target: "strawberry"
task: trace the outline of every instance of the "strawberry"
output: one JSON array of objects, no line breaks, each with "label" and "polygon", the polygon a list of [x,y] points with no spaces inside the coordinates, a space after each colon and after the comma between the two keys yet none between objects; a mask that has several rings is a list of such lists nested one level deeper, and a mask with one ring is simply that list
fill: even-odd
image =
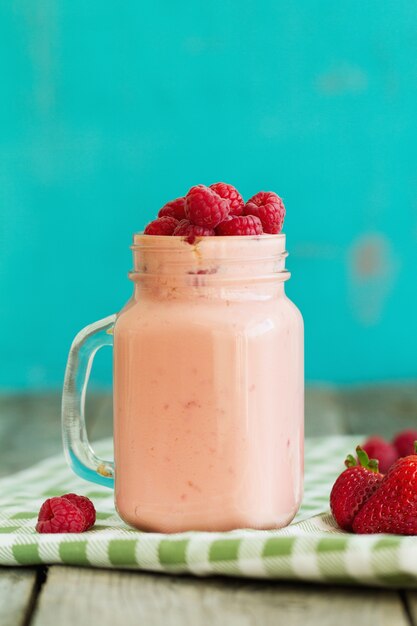
[{"label": "strawberry", "polygon": [[353,523],[353,531],[358,534],[385,533],[404,535],[417,535],[417,442],[415,442],[415,454],[398,459],[384,477],[378,489],[367,501],[356,516]]},{"label": "strawberry", "polygon": [[348,456],[345,462],[346,468],[337,479],[333,486],[330,496],[330,505],[333,517],[341,529],[351,531],[352,529],[352,523],[356,515],[363,505],[374,493],[378,488],[384,476],[378,472],[378,461],[374,459],[370,460],[366,452],[359,445],[356,449],[359,464],[352,455]]}]

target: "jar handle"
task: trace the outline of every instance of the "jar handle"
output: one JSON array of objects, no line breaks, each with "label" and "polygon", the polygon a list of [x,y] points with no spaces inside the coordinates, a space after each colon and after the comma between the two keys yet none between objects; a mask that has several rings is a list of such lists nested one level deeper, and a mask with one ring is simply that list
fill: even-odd
[{"label": "jar handle", "polygon": [[64,451],[69,465],[76,474],[85,479],[111,488],[114,487],[114,462],[101,459],[94,452],[88,440],[85,418],[85,397],[93,360],[96,353],[101,347],[113,345],[113,331],[116,315],[111,315],[82,329],[76,336],[71,346],[66,368],[62,400],[62,430]]}]

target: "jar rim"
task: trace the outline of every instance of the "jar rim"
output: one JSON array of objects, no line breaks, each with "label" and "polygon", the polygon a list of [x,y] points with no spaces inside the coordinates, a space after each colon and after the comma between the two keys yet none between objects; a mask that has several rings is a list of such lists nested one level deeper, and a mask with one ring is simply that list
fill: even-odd
[{"label": "jar rim", "polygon": [[183,237],[136,234],[131,248],[133,252],[133,269],[128,276],[133,280],[146,273],[147,277],[154,276],[205,275],[213,280],[228,279],[237,277],[274,276],[280,275],[282,280],[288,280],[289,274],[285,269],[285,260],[288,254],[285,248],[285,234],[281,233],[276,235],[270,234],[250,236],[209,236],[197,238],[191,244]]},{"label": "jar rim", "polygon": [[225,243],[230,250],[240,244],[250,244],[252,242],[257,245],[278,243],[276,252],[282,253],[285,252],[285,245],[286,237],[285,233],[274,234],[225,236],[208,236],[196,237],[192,243],[188,242],[185,237],[179,236],[155,235],[145,235],[142,231],[134,233],[131,248],[134,252],[143,249],[150,250],[154,248],[162,251],[164,248],[168,250],[180,250],[189,251],[192,249],[197,249],[224,248]]},{"label": "jar rim", "polygon": [[[196,237],[196,240],[210,240],[215,241],[220,239],[225,240],[252,240],[281,239],[286,237],[285,233],[281,232],[282,233],[274,234],[264,233],[260,235],[239,235],[227,236],[221,235]],[[184,240],[185,238],[181,236],[165,235],[154,235],[144,234],[144,231],[139,231],[134,233],[134,242],[137,238],[149,240],[168,240],[173,241]]]}]

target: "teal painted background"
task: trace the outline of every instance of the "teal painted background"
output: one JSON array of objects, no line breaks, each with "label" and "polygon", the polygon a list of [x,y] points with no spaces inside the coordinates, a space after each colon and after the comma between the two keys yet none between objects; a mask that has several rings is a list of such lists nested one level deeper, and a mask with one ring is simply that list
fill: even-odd
[{"label": "teal painted background", "polygon": [[[226,180],[236,184],[246,197],[261,189],[274,189],[286,200],[289,265],[293,275],[287,290],[304,314],[306,325],[306,374],[308,380],[353,381],[417,377],[417,4],[410,0],[346,0],[338,3],[321,0],[216,0],[190,3],[173,1],[105,3],[94,0],[44,0],[37,2],[11,0],[0,3],[0,319],[1,387],[12,389],[60,387],[70,340],[79,328],[120,308],[129,296],[130,239],[166,200],[183,194],[192,184]],[[109,357],[102,358],[94,374],[96,384],[109,384]]]}]

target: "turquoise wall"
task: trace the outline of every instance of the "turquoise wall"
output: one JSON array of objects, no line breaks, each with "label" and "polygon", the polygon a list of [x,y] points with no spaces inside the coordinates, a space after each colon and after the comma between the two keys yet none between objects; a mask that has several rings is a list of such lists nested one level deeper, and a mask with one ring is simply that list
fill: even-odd
[{"label": "turquoise wall", "polygon": [[[287,290],[303,312],[306,324],[306,373],[308,380],[353,381],[417,377],[417,4],[412,0],[345,0],[339,3],[320,0],[213,0],[205,3],[172,1],[108,3],[96,0],[44,0],[37,2],[10,0],[0,3],[0,321],[1,387],[14,389],[60,387],[69,343],[80,327],[121,307],[129,295],[130,240],[168,199],[182,194],[194,183],[227,180],[237,185],[246,197],[261,189],[273,189],[285,198],[288,214],[286,225],[292,277]],[[97,385],[110,382],[106,358],[94,373]]]}]

